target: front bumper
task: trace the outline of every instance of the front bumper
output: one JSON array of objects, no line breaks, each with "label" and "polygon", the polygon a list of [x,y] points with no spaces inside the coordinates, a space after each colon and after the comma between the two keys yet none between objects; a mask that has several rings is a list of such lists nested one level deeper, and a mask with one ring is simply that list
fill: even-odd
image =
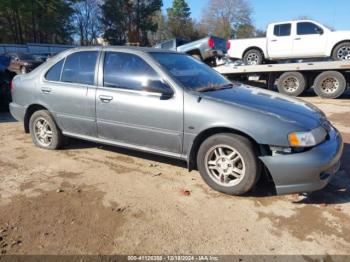
[{"label": "front bumper", "polygon": [[333,176],[340,169],[340,160],[343,150],[343,143],[341,135],[335,128],[331,128],[328,139],[324,142],[308,151],[301,153],[273,156],[264,156],[260,158],[270,173],[275,183],[277,194],[286,194],[293,193],[310,192],[322,189],[326,186]]}]

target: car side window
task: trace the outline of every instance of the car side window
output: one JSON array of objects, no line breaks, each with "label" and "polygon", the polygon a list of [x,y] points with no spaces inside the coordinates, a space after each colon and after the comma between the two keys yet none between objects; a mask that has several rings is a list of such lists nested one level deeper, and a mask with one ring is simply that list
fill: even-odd
[{"label": "car side window", "polygon": [[313,23],[309,22],[301,22],[297,24],[297,34],[299,35],[303,35],[318,34],[323,31],[319,26]]},{"label": "car side window", "polygon": [[82,52],[77,52],[70,55],[66,58],[63,69],[61,81],[64,82],[92,85],[94,84],[94,80],[96,63],[98,55],[98,51],[80,51]]},{"label": "car side window", "polygon": [[49,81],[60,81],[61,74],[62,70],[63,62],[64,64],[64,59],[63,59],[57,63],[48,70],[45,76],[45,79]]},{"label": "car side window", "polygon": [[282,36],[290,36],[291,34],[291,24],[289,23],[287,24],[283,24],[275,25],[274,28],[274,35],[277,36],[281,37]]},{"label": "car side window", "polygon": [[152,67],[146,63],[143,59],[136,55],[128,53],[116,52],[106,52],[104,60],[104,69],[103,86],[117,88],[135,90],[145,90],[148,86],[149,82],[154,80],[158,80],[160,79],[158,75]]}]

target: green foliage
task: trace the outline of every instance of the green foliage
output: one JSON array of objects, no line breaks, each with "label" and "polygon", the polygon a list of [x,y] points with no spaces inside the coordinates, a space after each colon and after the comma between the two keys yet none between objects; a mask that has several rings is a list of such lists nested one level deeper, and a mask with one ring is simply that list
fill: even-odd
[{"label": "green foliage", "polygon": [[73,12],[72,3],[64,0],[0,0],[0,42],[15,43],[19,43],[32,42],[37,43],[41,42],[50,43],[68,43],[72,41],[72,35],[73,29],[70,23],[70,18]]},{"label": "green foliage", "polygon": [[162,4],[162,0],[105,0],[105,2],[102,6],[102,22],[104,29],[104,38],[111,44],[115,44],[119,45],[127,43],[141,45],[148,45],[148,33],[157,31],[157,24],[154,19],[154,16],[160,11]]},{"label": "green foliage", "polygon": [[195,24],[191,17],[191,12],[189,6],[185,0],[174,0],[171,8],[168,8],[167,11],[168,20],[167,22],[169,33],[172,37],[182,38],[192,40],[197,39],[200,35],[199,31],[195,28]]}]

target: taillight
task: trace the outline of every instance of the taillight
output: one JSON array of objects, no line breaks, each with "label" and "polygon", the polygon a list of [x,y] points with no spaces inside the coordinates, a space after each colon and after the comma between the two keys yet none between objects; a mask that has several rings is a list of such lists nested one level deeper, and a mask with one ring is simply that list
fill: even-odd
[{"label": "taillight", "polygon": [[210,48],[214,48],[215,47],[215,43],[214,39],[210,37],[208,41],[208,44]]},{"label": "taillight", "polygon": [[231,47],[231,43],[230,40],[228,40],[226,46],[228,51]]}]

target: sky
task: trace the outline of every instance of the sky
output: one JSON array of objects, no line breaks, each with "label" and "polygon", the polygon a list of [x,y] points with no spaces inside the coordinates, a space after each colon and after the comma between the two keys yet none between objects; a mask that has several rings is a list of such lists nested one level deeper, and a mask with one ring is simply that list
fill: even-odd
[{"label": "sky", "polygon": [[[253,21],[256,27],[260,29],[265,29],[268,23],[295,19],[302,16],[307,16],[321,23],[329,26],[337,30],[350,30],[350,0],[247,0],[251,4],[253,11]],[[203,9],[207,6],[209,0],[187,0],[192,12],[192,17],[198,21],[200,20]],[[172,0],[163,0],[163,9],[165,10],[172,5]]]}]

